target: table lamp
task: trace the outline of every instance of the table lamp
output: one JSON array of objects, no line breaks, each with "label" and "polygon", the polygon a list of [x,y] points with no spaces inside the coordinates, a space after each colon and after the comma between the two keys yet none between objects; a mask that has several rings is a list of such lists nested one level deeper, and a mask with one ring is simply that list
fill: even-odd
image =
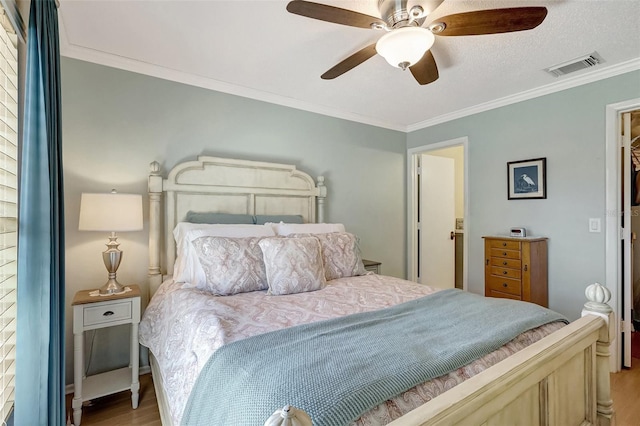
[{"label": "table lamp", "polygon": [[79,220],[79,230],[88,231],[106,231],[111,232],[107,245],[107,250],[103,252],[103,260],[108,272],[108,282],[98,290],[103,295],[122,293],[125,288],[116,280],[116,272],[122,259],[123,252],[118,247],[116,231],[138,231],[143,229],[142,196],[138,194],[121,194],[112,189],[112,193],[82,193]]}]

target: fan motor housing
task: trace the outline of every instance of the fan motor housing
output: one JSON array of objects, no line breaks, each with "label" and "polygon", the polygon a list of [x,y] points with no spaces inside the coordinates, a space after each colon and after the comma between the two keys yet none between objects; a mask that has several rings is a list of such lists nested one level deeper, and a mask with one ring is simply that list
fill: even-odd
[{"label": "fan motor housing", "polygon": [[386,21],[389,27],[393,28],[400,23],[407,22],[409,19],[409,15],[407,9],[407,0],[379,0],[378,6],[382,19]]},{"label": "fan motor housing", "polygon": [[[385,21],[389,28],[396,28],[410,25],[421,26],[424,22],[427,16],[441,4],[444,0],[423,0],[419,1],[413,0],[378,0],[378,8],[380,12],[381,19]],[[420,16],[411,15],[415,8],[420,12]]]}]

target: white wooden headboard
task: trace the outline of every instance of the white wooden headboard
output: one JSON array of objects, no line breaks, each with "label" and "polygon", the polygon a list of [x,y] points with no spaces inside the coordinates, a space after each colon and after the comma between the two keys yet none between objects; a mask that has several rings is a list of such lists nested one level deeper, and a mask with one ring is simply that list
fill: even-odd
[{"label": "white wooden headboard", "polygon": [[[323,176],[318,177],[317,185],[309,175],[298,170],[292,165],[204,156],[199,156],[196,160],[178,164],[163,179],[158,162],[151,162],[148,188],[150,208],[149,255],[149,275],[150,295],[154,293],[163,280],[172,274],[176,253],[175,243],[172,232],[178,222],[183,221],[188,211],[213,212],[236,214],[264,215],[302,215],[305,222],[325,222],[324,205],[326,190]],[[164,215],[161,207],[164,200]]]}]

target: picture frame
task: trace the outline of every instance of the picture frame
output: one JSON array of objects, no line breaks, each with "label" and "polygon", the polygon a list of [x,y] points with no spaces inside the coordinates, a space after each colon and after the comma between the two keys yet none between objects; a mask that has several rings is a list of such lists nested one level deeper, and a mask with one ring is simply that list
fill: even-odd
[{"label": "picture frame", "polygon": [[507,162],[508,182],[508,200],[529,199],[546,199],[546,158],[537,158],[535,159]]}]

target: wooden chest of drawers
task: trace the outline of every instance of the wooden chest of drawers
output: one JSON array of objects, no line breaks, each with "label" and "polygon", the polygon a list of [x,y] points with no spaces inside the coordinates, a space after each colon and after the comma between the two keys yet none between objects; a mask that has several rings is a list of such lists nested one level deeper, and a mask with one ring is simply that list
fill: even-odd
[{"label": "wooden chest of drawers", "polygon": [[531,302],[547,307],[548,301],[547,238],[517,238],[485,236],[485,296],[506,298]]}]

